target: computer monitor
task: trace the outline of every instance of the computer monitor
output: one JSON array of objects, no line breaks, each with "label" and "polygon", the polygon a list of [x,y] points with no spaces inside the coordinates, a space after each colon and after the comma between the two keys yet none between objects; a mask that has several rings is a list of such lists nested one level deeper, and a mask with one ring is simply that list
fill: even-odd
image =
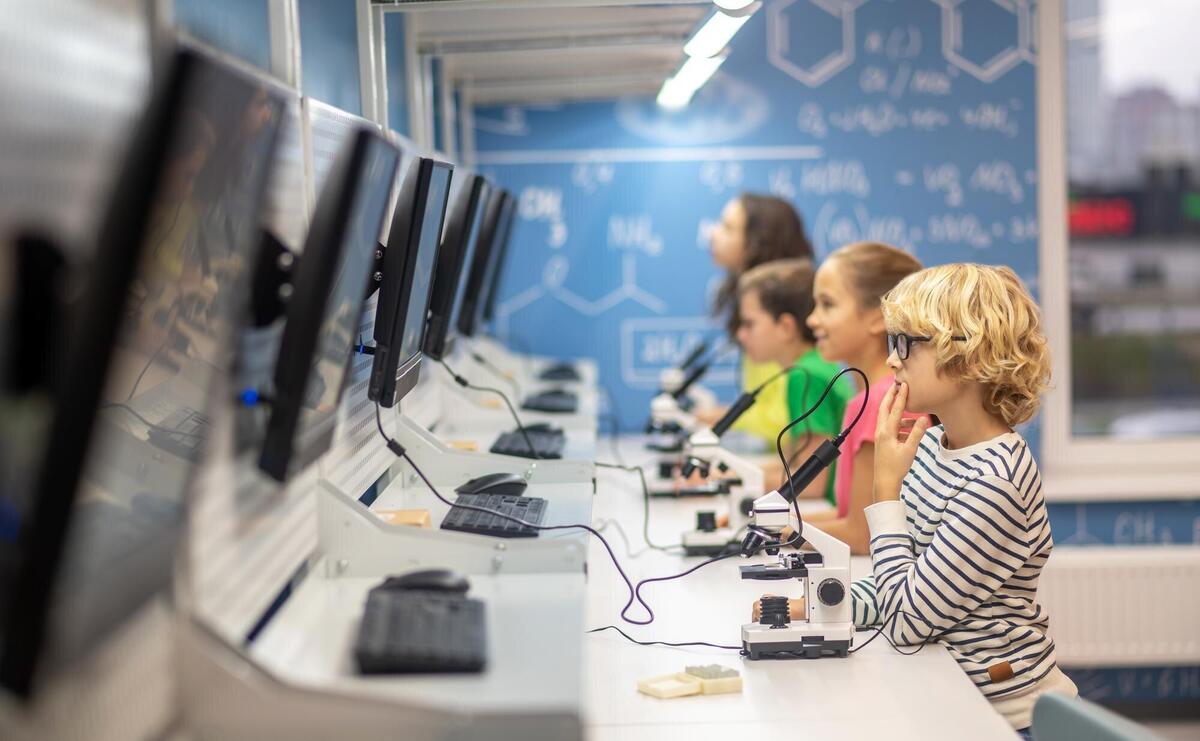
[{"label": "computer monitor", "polygon": [[504,231],[504,220],[507,215],[508,192],[500,189],[492,189],[484,214],[476,249],[463,296],[463,303],[459,313],[457,329],[465,337],[472,337],[480,327],[483,309],[500,254],[500,240]]},{"label": "computer monitor", "polygon": [[[18,696],[28,696],[47,678],[87,653],[169,584],[190,485],[206,436],[202,410],[210,408],[212,382],[228,370],[232,327],[246,300],[258,235],[242,212],[260,207],[276,135],[281,101],[271,91],[195,51],[177,51],[160,79],[110,193],[81,297],[71,306],[70,331],[62,336],[68,381],[16,399],[2,399],[4,423],[23,423],[30,456],[38,459],[29,489],[0,492],[10,506],[10,537],[0,542],[0,686]],[[192,421],[182,436],[173,419],[182,416]]]},{"label": "computer monitor", "polygon": [[295,270],[270,396],[270,416],[258,466],[271,477],[282,482],[315,460],[331,446],[339,403],[362,311],[363,299],[399,158],[399,152],[376,132],[363,128],[350,135],[326,176],[298,265]]},{"label": "computer monitor", "polygon": [[463,276],[466,266],[471,263],[481,220],[481,212],[486,202],[488,187],[484,177],[471,174],[463,181],[463,185],[451,200],[447,216],[436,268],[423,350],[426,355],[435,360],[441,360],[452,351],[457,316],[466,282]]},{"label": "computer monitor", "polygon": [[385,407],[391,407],[416,385],[433,278],[453,170],[450,164],[420,157],[409,168],[401,184],[384,256],[383,282],[380,288],[374,328],[375,348],[367,398]]},{"label": "computer monitor", "polygon": [[485,288],[485,297],[482,301],[482,308],[480,316],[481,323],[490,323],[494,318],[500,283],[507,261],[513,227],[516,220],[518,201],[514,196],[506,192],[504,207],[497,243],[495,267]]}]

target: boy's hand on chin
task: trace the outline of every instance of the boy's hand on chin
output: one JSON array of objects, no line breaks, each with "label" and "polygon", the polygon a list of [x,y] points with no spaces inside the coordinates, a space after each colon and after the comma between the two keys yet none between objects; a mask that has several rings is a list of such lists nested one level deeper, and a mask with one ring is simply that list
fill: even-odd
[{"label": "boy's hand on chin", "polygon": [[914,420],[903,420],[902,415],[906,406],[908,391],[907,383],[890,387],[881,402],[875,437],[874,466],[874,498],[875,502],[899,499],[901,483],[912,465],[921,439],[930,426],[932,420],[926,415]]}]

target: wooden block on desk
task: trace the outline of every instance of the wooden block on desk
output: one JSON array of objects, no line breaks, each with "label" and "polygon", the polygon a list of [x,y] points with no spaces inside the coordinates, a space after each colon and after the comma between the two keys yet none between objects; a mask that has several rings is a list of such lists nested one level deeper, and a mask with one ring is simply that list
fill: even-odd
[{"label": "wooden block on desk", "polygon": [[702,681],[696,677],[683,672],[641,680],[638,681],[638,692],[662,699],[670,699],[701,694],[702,690]]},{"label": "wooden block on desk", "polygon": [[468,452],[477,452],[479,448],[477,441],[467,440],[451,440],[446,443],[448,447],[456,450]]},{"label": "wooden block on desk", "polygon": [[700,666],[692,666],[686,667],[686,673],[701,680],[702,694],[708,695],[732,693],[740,693],[742,689],[742,679],[736,670],[715,664]]},{"label": "wooden block on desk", "polygon": [[387,523],[393,525],[401,525],[428,529],[432,527],[430,511],[426,509],[405,509],[401,510],[380,510],[375,513]]}]

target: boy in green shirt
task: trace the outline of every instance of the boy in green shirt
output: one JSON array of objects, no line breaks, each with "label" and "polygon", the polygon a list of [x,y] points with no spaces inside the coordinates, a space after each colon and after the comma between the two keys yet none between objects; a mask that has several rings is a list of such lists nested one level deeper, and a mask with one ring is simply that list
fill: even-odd
[{"label": "boy in green shirt", "polygon": [[[804,320],[813,310],[813,265],[808,259],[786,259],[766,263],[744,273],[738,280],[739,322],[736,338],[748,359],[756,363],[774,362],[791,370],[786,377],[787,420],[795,419],[816,404],[828,383],[840,371],[837,366],[821,359],[814,346],[815,339]],[[851,385],[839,381],[822,404],[805,420],[791,429],[791,441],[785,444],[785,453],[799,465],[825,440],[838,434],[847,402],[852,394]],[[824,498],[834,504],[834,466],[830,466],[800,496],[812,498]],[[765,469],[769,485],[782,480],[783,468],[776,458]]]}]

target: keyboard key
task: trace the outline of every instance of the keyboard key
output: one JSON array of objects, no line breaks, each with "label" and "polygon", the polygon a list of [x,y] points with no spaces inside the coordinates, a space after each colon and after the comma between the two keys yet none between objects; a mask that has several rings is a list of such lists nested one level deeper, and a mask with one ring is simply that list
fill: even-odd
[{"label": "keyboard key", "polygon": [[[508,538],[527,537],[536,537],[540,531],[535,528],[515,521],[509,517],[534,525],[540,525],[544,517],[547,500],[540,498],[493,494],[460,494],[456,501],[456,506],[451,508],[441,523],[442,529]],[[490,510],[482,513],[476,509],[467,509],[457,505]],[[509,516],[502,518],[493,512]]]}]

